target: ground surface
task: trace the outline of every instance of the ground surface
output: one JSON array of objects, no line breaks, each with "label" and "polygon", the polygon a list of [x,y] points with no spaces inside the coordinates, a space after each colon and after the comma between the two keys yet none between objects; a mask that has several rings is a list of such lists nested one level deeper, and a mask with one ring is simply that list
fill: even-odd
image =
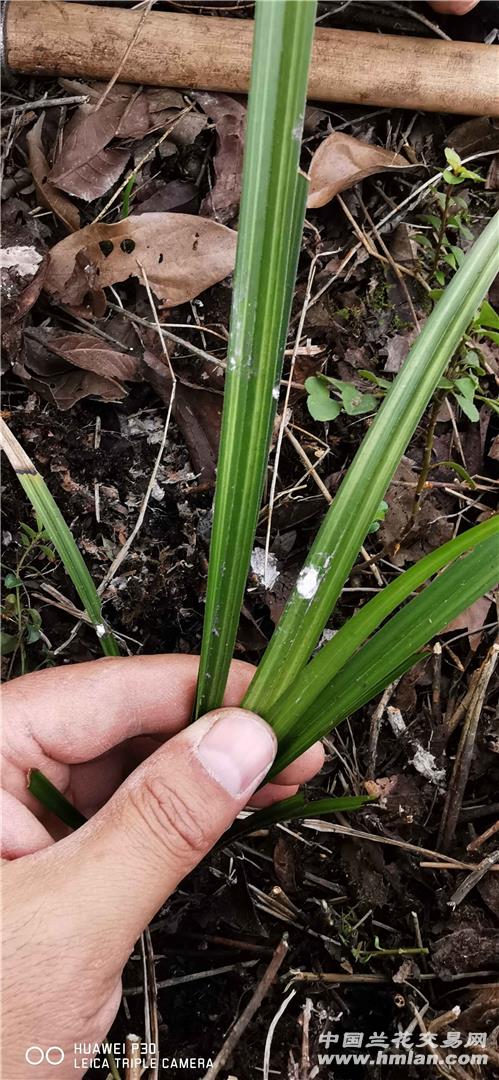
[{"label": "ground surface", "polygon": [[[499,1022],[498,874],[489,871],[454,908],[448,904],[466,873],[420,866],[434,852],[462,722],[459,708],[497,633],[496,609],[490,597],[441,637],[442,662],[429,656],[393,689],[388,705],[400,710],[409,732],[397,739],[384,713],[376,749],[376,703],[355,716],[327,742],[327,765],[315,785],[315,794],[373,793],[380,803],[332,823],[363,832],[365,838],[301,827],[277,828],[207,862],[179,891],[150,931],[158,981],[174,980],[157,994],[162,1053],[172,1056],[214,1057],[260,980],[284,931],[290,948],[268,994],[221,1075],[246,1080],[262,1075],[264,1044],[277,1009],[288,1001],[271,1043],[270,1076],[346,1078],[438,1075],[435,1065],[333,1065],[313,1071],[324,1050],[341,1050],[345,1032],[384,1035],[385,1043],[404,1030],[455,1032],[464,1047],[470,1032],[485,1032],[492,1047]],[[258,662],[326,507],[368,426],[373,412],[316,423],[307,408],[304,380],[322,370],[365,394],[379,389],[358,370],[391,380],[433,302],[427,293],[452,273],[451,244],[465,249],[495,209],[499,131],[491,122],[464,118],[340,106],[308,111],[303,165],[333,130],[403,154],[417,169],[378,173],[344,191],[342,199],[308,212],[294,308],[294,328],[305,301],[309,261],[321,253],[307,310],[292,390],[271,526],[272,552],[279,575],[270,588],[257,573],[249,579],[236,655]],[[145,289],[133,278],[108,290],[108,299],[144,321],[136,324],[114,308],[92,317],[41,291],[29,311],[23,281],[3,280],[8,313],[21,304],[4,328],[5,417],[47,482],[70,525],[96,581],[101,581],[131,533],[144,500],[163,431],[169,387]],[[191,352],[190,343],[223,360],[230,304],[230,278],[162,315],[185,344],[171,346],[170,359],[180,384],[177,406],[141,529],[105,592],[106,616],[129,652],[199,651],[223,376],[214,364]],[[499,453],[497,416],[478,398],[476,420],[465,414],[450,393],[451,413],[441,398],[421,423],[387,496],[386,518],[366,543],[374,565],[358,562],[329,626],[334,630],[385,581],[461,529],[484,519],[493,507]],[[22,580],[20,610],[12,600],[12,577],[6,581],[4,676],[99,655],[95,635],[83,625],[74,633],[78,600],[49,546],[21,528],[35,525],[28,504],[8,466],[4,468],[4,572]],[[196,102],[193,125],[152,154],[138,172],[130,210],[201,212],[235,227],[243,101]],[[49,209],[41,208],[32,179],[26,135],[41,112],[29,110],[5,117],[4,247],[12,243],[10,230],[43,255],[68,232]],[[498,743],[493,682],[485,695],[472,765],[450,854],[470,865],[497,850],[497,835],[468,854],[465,847],[497,820]],[[401,13],[396,5],[348,3],[334,17],[320,4],[321,24],[433,35],[416,17],[429,13],[422,3]],[[124,346],[137,361],[133,379],[110,384],[105,359],[83,371],[61,358],[62,335],[97,333],[111,350]],[[448,200],[442,227],[446,187],[442,179],[419,191],[444,166],[443,145],[454,147],[486,183],[469,180],[457,189],[463,205]],[[145,1029],[140,954],[126,972],[125,985],[136,989],[116,1023],[116,1036]],[[440,20],[449,36],[484,41],[497,24],[496,4],[483,5],[463,22]],[[4,97],[7,106],[80,92],[77,84],[20,80]],[[497,344],[480,334],[471,343],[479,355],[481,396],[493,397],[498,371]],[[74,110],[48,109],[41,140],[48,160]],[[140,130],[140,137],[115,138],[112,148],[129,149],[125,176],[160,137]],[[433,417],[432,463],[455,461],[459,467],[433,467],[417,514],[413,503]],[[89,201],[72,199],[85,226],[104,208],[117,183]],[[414,767],[416,745],[432,752],[443,777],[438,786]],[[488,1067],[455,1064],[444,1074],[454,1078],[490,1076],[499,1065],[494,1051]],[[225,4],[224,14],[247,18],[251,4]],[[264,549],[268,510],[263,509],[256,547]],[[160,1076],[199,1076],[204,1071],[171,1068]],[[123,205],[121,194],[104,218],[117,222]],[[214,155],[222,181],[216,214]],[[437,1019],[458,1005],[462,1015]],[[185,980],[194,972],[210,973],[198,981]],[[342,269],[344,258],[358,242],[358,249]]]}]

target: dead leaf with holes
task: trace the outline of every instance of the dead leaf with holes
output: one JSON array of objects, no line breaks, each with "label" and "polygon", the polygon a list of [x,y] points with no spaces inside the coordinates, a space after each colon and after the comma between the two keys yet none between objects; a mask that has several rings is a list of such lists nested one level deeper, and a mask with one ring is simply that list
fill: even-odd
[{"label": "dead leaf with holes", "polygon": [[130,217],[114,224],[93,223],[59,242],[50,252],[50,260],[44,287],[51,297],[78,309],[89,310],[89,294],[101,299],[103,289],[134,276],[143,281],[142,266],[154,294],[167,306],[171,307],[189,301],[231,273],[234,267],[237,236],[236,232],[214,221],[186,214],[166,213],[149,213]]},{"label": "dead leaf with holes", "polygon": [[80,216],[77,208],[47,179],[50,169],[45,154],[42,141],[42,130],[45,114],[43,112],[37,122],[26,135],[26,139],[28,148],[29,162],[38,198],[43,206],[49,207],[71,232],[80,229]]},{"label": "dead leaf with holes", "polygon": [[333,132],[319,146],[313,156],[309,170],[310,186],[307,204],[309,208],[317,208],[326,205],[338,194],[370,175],[389,170],[402,170],[414,168],[399,154],[365,142],[341,132]]}]

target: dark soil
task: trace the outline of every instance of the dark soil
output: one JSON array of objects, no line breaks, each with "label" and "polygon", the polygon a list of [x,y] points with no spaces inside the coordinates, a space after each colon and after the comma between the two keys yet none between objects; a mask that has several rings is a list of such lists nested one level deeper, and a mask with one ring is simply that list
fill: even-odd
[{"label": "dark soil", "polygon": [[[385,718],[374,758],[368,748],[374,704],[357,714],[327,741],[327,764],[312,786],[316,795],[374,792],[380,801],[334,822],[379,838],[381,842],[301,826],[279,827],[209,859],[182,887],[150,928],[158,981],[179,980],[158,993],[161,1051],[168,1058],[214,1058],[257,985],[284,932],[289,935],[289,952],[264,1001],[220,1076],[250,1080],[261,1075],[268,1028],[286,996],[295,989],[272,1040],[270,1078],[434,1077],[436,1065],[317,1064],[331,1031],[330,1052],[341,1052],[345,1032],[385,1035],[387,1042],[414,1022],[414,1042],[419,1037],[418,1016],[427,1029],[460,1031],[463,1048],[470,1031],[488,1033],[490,1065],[452,1066],[443,1074],[455,1079],[499,1075],[499,1054],[492,1049],[499,1024],[499,874],[490,870],[454,909],[450,900],[466,873],[420,866],[434,859],[405,845],[434,850],[461,726],[447,741],[444,731],[497,634],[495,605],[483,606],[444,635],[441,679],[429,654],[395,689],[389,703],[401,710],[411,738],[433,753],[445,776],[441,790],[413,767],[411,745],[396,738]],[[185,391],[184,407],[177,410],[144,521],[130,553],[105,593],[105,616],[130,654],[200,651],[214,480],[212,449],[217,439],[222,379],[189,351],[189,343],[201,346],[201,333],[188,328],[196,320],[221,336],[206,335],[206,350],[222,358],[230,303],[230,280],[164,316],[187,344],[172,348],[171,361]],[[96,583],[103,577],[135,524],[155,461],[166,407],[150,378],[128,383],[124,400],[104,401],[92,394],[63,411],[29,382],[30,329],[91,332],[42,293],[21,322],[8,329],[5,344],[4,416],[46,480],[77,540]],[[317,348],[299,356],[295,384],[320,370],[369,390],[358,369],[391,378],[405,356],[414,332],[409,300],[423,321],[430,306],[426,295],[412,279],[405,290],[391,269],[362,250],[307,314],[304,339]],[[472,491],[452,469],[434,469],[416,522],[407,534],[428,423],[426,415],[388,492],[386,519],[366,544],[385,580],[463,528],[482,520],[493,509],[499,444],[497,416],[484,406],[476,424],[458,412],[457,425],[466,469],[481,487]],[[377,222],[443,165],[442,147],[463,140],[462,156],[495,147],[490,127],[459,128],[466,118],[338,105],[309,115],[304,150],[304,167],[321,139],[333,128],[392,149],[408,148],[424,167],[406,175],[374,176],[342,195],[359,226],[368,230],[366,212]],[[272,521],[272,548],[281,573],[272,592],[250,576],[236,654],[257,664],[326,507],[325,498],[286,438],[279,466],[279,494]],[[92,632],[64,609],[64,599],[81,608],[60,564],[37,549],[25,578],[27,605],[40,613],[43,636],[3,658],[5,678],[35,668],[96,658],[100,650]],[[497,688],[491,684],[483,706],[473,763],[450,856],[471,865],[497,850],[497,834],[470,855],[466,844],[494,824],[498,810]],[[331,424],[315,423],[307,412],[305,391],[298,387],[292,395],[294,433],[333,496],[370,420],[342,415]],[[321,289],[357,238],[336,202],[308,214],[294,308],[295,323],[302,307],[310,258],[324,250],[314,289]],[[172,180],[198,179],[197,211],[206,192],[215,145],[211,129],[189,145],[144,167],[144,198]],[[431,36],[431,30],[387,4],[350,3],[321,24]],[[24,221],[38,204],[26,166],[25,113],[10,143],[4,192],[7,206]],[[34,525],[31,510],[9,466],[3,472],[4,574],[15,571],[22,550],[20,524]],[[452,36],[483,42],[497,23],[497,4],[484,4],[463,22],[433,15],[422,3],[413,5]],[[126,998],[113,1035],[145,1031],[140,951],[125,971],[125,986],[140,991]],[[358,561],[329,627],[335,629],[379,587],[372,566]],[[93,324],[137,353],[157,347],[157,335],[110,310]],[[462,189],[470,231],[478,232],[498,202],[494,188],[469,184]],[[382,236],[391,252],[434,206],[431,192],[396,218]],[[454,427],[443,409],[436,430],[434,461],[461,460]],[[57,81],[18,80],[6,105],[62,93]],[[146,291],[134,279],[116,290],[126,310],[150,320]],[[46,210],[34,220],[47,249],[65,234]],[[493,398],[499,367],[497,347],[483,343],[487,374],[483,389]],[[203,1076],[203,1067],[161,1069],[163,1078]],[[83,224],[91,221],[110,195],[89,204],[79,203]],[[217,5],[162,4],[156,7],[216,12]],[[224,4],[224,14],[250,17],[251,5]],[[311,999],[309,1050],[303,1032],[304,1006]],[[263,511],[256,545],[265,546],[266,515]],[[486,178],[492,158],[470,164]],[[439,1025],[435,1020],[458,1005],[461,1011]],[[190,983],[184,977],[201,972],[213,973]],[[403,954],[422,944],[427,953]],[[320,978],[333,973],[343,976],[337,982]],[[14,632],[7,609],[6,632]]]}]

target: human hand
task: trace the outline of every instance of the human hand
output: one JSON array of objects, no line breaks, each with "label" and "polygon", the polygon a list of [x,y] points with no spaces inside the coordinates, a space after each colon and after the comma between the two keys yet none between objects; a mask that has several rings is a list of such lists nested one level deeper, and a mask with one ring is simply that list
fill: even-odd
[{"label": "human hand", "polygon": [[[271,728],[252,713],[234,707],[241,699],[254,671],[249,664],[233,663],[223,708],[189,726],[198,668],[196,657],[176,655],[103,660],[24,676],[4,686],[2,804],[4,872],[3,1035],[2,1075],[11,1080],[26,1080],[29,1071],[24,1054],[30,1045],[62,1047],[65,1057],[61,1065],[39,1066],[35,1071],[37,1079],[74,1077],[73,1043],[98,1043],[107,1035],[120,1003],[122,970],[138,936],[180,881],[198,864],[252,796],[273,762],[277,746]],[[45,812],[25,787],[28,768],[38,768],[91,820],[76,832],[56,840],[65,830]],[[323,749],[317,744],[253,797],[252,804],[264,805],[293,793],[322,766]]]},{"label": "human hand", "polygon": [[479,0],[430,0],[430,6],[436,11],[445,14],[463,15],[474,8],[478,4]]}]

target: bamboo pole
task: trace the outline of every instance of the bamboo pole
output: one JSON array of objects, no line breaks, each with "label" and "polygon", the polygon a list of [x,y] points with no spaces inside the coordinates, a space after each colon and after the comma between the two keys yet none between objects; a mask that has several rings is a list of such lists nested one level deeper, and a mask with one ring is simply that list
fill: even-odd
[{"label": "bamboo pole", "polygon": [[[109,80],[117,70],[136,32],[138,37],[129,53],[122,75],[123,81],[148,85],[219,90],[241,94],[248,90],[253,29],[252,21],[150,11],[138,29],[141,11],[48,0],[10,0],[5,15],[5,57],[11,71],[33,74],[75,76]],[[309,99],[474,115],[499,116],[499,64],[495,48],[481,44],[318,28],[315,35],[309,84]]]}]

